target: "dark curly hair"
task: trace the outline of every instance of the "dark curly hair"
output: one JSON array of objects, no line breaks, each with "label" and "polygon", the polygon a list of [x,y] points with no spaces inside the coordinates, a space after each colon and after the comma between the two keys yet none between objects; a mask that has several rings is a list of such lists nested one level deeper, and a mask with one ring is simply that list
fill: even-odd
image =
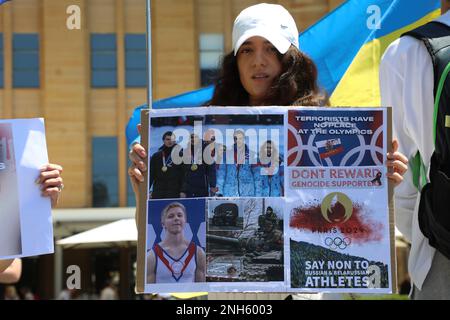
[{"label": "dark curly hair", "polygon": [[[327,104],[327,98],[321,91],[317,83],[317,68],[312,60],[306,55],[293,46],[284,54],[278,54],[282,69],[281,75],[273,84],[268,93],[264,105],[297,106],[321,106]],[[216,82],[213,97],[208,103],[208,105],[215,106],[245,106],[249,105],[249,97],[240,80],[236,56],[231,52],[223,58],[220,74]]]}]

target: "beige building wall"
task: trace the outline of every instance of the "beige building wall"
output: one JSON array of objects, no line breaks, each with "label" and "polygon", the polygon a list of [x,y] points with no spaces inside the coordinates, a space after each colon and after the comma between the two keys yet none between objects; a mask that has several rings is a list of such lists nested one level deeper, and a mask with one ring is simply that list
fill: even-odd
[{"label": "beige building wall", "polygon": [[81,30],[67,30],[66,25],[66,16],[61,14],[70,5],[78,5],[82,11],[86,9],[86,0],[58,0],[42,0],[40,4],[40,30],[41,40],[40,44],[41,54],[41,114],[45,117],[50,161],[63,164],[64,170],[64,176],[67,193],[63,195],[62,204],[67,207],[86,206],[91,200],[90,158],[89,103],[88,99],[89,89],[89,76],[88,33],[83,20]]}]

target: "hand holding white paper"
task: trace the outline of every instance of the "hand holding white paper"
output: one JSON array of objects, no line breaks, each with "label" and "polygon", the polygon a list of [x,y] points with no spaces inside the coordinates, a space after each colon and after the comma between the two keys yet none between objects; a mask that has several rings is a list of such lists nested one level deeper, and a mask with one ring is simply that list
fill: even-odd
[{"label": "hand holding white paper", "polygon": [[6,140],[6,129],[0,132],[0,142],[8,140],[6,149],[3,142],[1,156],[7,160],[8,169],[0,171],[0,191],[1,207],[0,216],[2,220],[0,228],[9,232],[0,232],[1,243],[8,243],[6,248],[0,244],[0,259],[31,256],[43,254],[53,253],[53,232],[50,199],[42,197],[39,185],[35,184],[35,180],[39,176],[40,168],[48,162],[44,123],[43,119],[22,119],[20,120],[0,120],[0,128],[10,128],[8,137]]}]

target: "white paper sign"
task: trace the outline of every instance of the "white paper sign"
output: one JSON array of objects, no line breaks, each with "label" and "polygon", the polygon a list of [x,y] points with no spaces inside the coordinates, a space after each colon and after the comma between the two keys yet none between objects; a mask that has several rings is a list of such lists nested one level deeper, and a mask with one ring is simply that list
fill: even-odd
[{"label": "white paper sign", "polygon": [[54,253],[53,236],[53,231],[50,199],[42,197],[40,187],[35,182],[39,175],[41,167],[48,162],[44,123],[43,119],[20,119],[16,120],[0,120],[0,259],[23,257]]}]

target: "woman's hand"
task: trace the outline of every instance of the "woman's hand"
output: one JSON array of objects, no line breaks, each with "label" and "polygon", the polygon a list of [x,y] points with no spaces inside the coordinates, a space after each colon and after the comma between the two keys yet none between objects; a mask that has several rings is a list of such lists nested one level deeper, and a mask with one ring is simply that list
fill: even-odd
[{"label": "woman's hand", "polygon": [[[140,144],[136,142],[129,153],[129,157],[131,164],[128,170],[128,174],[130,177],[133,189],[136,195],[139,193],[139,184],[144,181],[144,175],[143,173],[147,171],[147,167],[145,163],[146,151],[144,147]],[[138,128],[138,132],[141,133],[141,126],[139,123]]]},{"label": "woman's hand", "polygon": [[52,207],[55,207],[57,205],[59,198],[61,192],[64,187],[63,182],[61,175],[63,169],[60,165],[54,164],[48,164],[41,168],[39,177],[37,178],[36,183],[40,185],[40,188],[42,192],[42,196],[46,197],[50,197]]},{"label": "woman's hand", "polygon": [[144,147],[136,142],[133,146],[129,154],[129,158],[132,163],[128,169],[128,174],[132,183],[133,189],[136,193],[138,192],[139,184],[144,181],[144,172],[148,171],[144,160],[146,156],[146,151]]},{"label": "woman's hand", "polygon": [[392,145],[393,152],[388,152],[387,157],[387,165],[388,169],[387,178],[393,182],[395,186],[399,185],[403,180],[403,175],[407,172],[408,168],[408,159],[402,153],[398,152],[399,145],[397,140],[393,140]]}]

